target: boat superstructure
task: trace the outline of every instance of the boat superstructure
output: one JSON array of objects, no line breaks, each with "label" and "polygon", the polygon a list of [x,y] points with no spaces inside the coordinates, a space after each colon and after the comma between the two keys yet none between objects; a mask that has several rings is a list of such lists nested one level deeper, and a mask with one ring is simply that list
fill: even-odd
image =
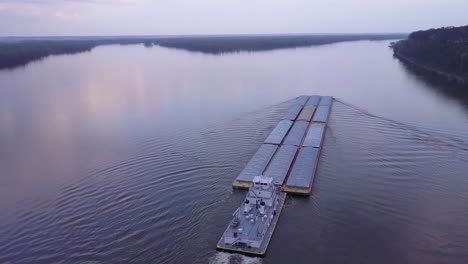
[{"label": "boat superstructure", "polygon": [[233,219],[226,230],[218,243],[217,249],[231,251],[263,256],[265,253],[277,222],[285,199],[286,194],[281,192],[281,186],[275,185],[272,177],[261,176],[255,176],[244,202],[233,214]]}]

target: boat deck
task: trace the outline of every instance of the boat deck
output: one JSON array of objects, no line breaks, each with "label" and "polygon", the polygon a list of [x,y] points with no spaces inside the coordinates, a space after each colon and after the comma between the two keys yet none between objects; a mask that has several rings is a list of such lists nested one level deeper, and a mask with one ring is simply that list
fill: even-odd
[{"label": "boat deck", "polygon": [[[217,246],[217,250],[238,253],[255,256],[261,257],[265,256],[268,246],[280,216],[286,197],[286,193],[280,193],[280,197],[277,210],[276,211],[276,216],[273,220],[262,243],[260,248],[257,249],[253,248],[241,248],[236,246],[228,245],[223,244],[223,235],[218,242]],[[252,224],[248,221],[245,221],[242,226],[247,234],[247,236],[253,236],[257,226],[260,224],[260,221],[256,221],[256,222]]]}]

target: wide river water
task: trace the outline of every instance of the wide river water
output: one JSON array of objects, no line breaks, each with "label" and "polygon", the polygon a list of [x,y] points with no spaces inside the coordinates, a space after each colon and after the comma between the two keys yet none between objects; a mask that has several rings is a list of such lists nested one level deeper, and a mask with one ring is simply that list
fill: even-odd
[{"label": "wide river water", "polygon": [[[465,92],[426,80],[393,58],[388,41],[359,41],[304,48],[260,52],[213,55],[156,47],[146,48],[141,45],[99,47],[88,53],[50,57],[21,68],[0,71],[0,263],[352,263],[468,263],[468,98]],[[311,198],[288,197],[266,258],[260,259],[214,251],[217,242],[246,193],[232,190],[231,184],[295,98],[304,94],[333,95],[335,100]]]}]

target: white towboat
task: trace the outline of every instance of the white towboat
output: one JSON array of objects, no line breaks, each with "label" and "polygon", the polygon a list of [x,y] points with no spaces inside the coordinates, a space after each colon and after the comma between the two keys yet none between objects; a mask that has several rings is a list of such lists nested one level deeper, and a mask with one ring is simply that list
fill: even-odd
[{"label": "white towboat", "polygon": [[252,186],[250,188],[243,205],[236,210],[233,215],[234,217],[230,224],[222,236],[217,245],[217,249],[226,251],[235,252],[251,255],[264,256],[276,225],[287,194],[281,192],[280,186],[275,185],[272,177],[267,177],[262,175],[254,177]]}]

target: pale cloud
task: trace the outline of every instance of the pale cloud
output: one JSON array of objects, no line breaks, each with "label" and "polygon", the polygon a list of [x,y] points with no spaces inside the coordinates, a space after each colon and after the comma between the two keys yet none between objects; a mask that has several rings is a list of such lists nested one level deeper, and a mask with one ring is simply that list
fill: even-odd
[{"label": "pale cloud", "polygon": [[7,10],[9,7],[9,5],[5,3],[0,3],[0,12],[4,10]]},{"label": "pale cloud", "polygon": [[13,13],[16,14],[30,16],[38,16],[44,14],[44,10],[42,7],[35,4],[29,3],[23,2],[25,3],[0,3],[0,10],[8,11]]},{"label": "pale cloud", "polygon": [[[2,2],[6,5],[7,3],[16,4],[27,4],[48,5],[59,5],[69,3],[76,3],[87,4],[85,3],[94,4],[118,4],[116,5],[125,4],[134,4],[145,1],[143,0],[4,0],[0,2]],[[3,4],[1,3],[0,3],[1,6]]]},{"label": "pale cloud", "polygon": [[144,0],[0,0],[0,11],[4,11],[8,10],[17,13],[25,15],[31,15],[35,16],[44,14],[48,15],[52,14],[56,18],[68,20],[73,20],[80,17],[77,11],[70,11],[70,9],[76,9],[85,5],[111,5],[115,6],[124,5],[132,5],[146,1]]},{"label": "pale cloud", "polygon": [[339,0],[314,1],[308,0],[256,0],[252,1],[232,0],[90,0],[0,0],[0,36],[19,35],[145,35],[196,34],[315,33],[342,33],[409,32],[421,29],[453,25],[457,26],[467,24],[466,13],[468,6],[468,0],[355,0],[351,1]]},{"label": "pale cloud", "polygon": [[54,17],[61,20],[68,21],[75,21],[80,19],[80,15],[76,12],[72,12],[72,13],[61,10],[59,10],[54,13]]},{"label": "pale cloud", "polygon": [[67,1],[62,1],[62,4],[52,6],[39,4],[37,3],[42,1],[24,1],[18,1],[14,3],[0,3],[0,11],[4,10],[9,12],[15,15],[27,17],[43,17],[52,18],[65,21],[70,21],[77,20],[81,17],[78,12],[74,10],[75,8]]}]

